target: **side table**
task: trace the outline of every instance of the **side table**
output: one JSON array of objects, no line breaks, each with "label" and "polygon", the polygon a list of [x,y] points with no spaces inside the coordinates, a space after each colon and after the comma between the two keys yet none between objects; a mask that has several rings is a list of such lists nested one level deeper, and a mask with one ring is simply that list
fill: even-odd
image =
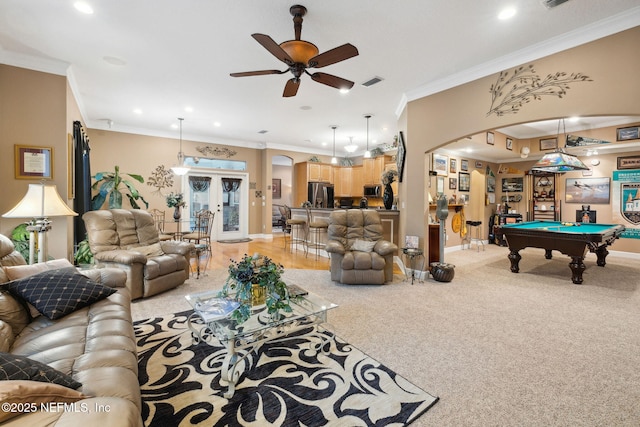
[{"label": "side table", "polygon": [[[424,270],[425,259],[423,250],[419,248],[411,248],[403,247],[402,250],[406,260],[408,260],[405,265],[408,265],[411,270],[411,284],[414,285],[415,275],[415,270],[420,261],[420,271]],[[419,277],[420,283],[422,281]],[[408,279],[408,277],[405,278]]]}]

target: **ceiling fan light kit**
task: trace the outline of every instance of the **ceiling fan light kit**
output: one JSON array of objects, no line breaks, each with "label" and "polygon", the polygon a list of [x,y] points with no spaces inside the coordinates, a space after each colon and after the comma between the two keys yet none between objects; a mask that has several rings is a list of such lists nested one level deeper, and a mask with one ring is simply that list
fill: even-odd
[{"label": "ceiling fan light kit", "polygon": [[310,42],[301,39],[301,33],[303,18],[307,11],[306,7],[299,5],[294,5],[290,9],[294,24],[295,39],[278,44],[268,35],[256,33],[251,36],[274,56],[289,67],[284,70],[266,70],[231,73],[231,77],[242,77],[275,74],[283,74],[290,71],[293,77],[287,81],[282,97],[294,97],[297,93],[302,75],[307,74],[316,82],[341,90],[349,90],[354,86],[354,82],[324,72],[309,73],[308,68],[320,68],[337,63],[358,55],[358,51],[356,47],[348,43],[320,54],[317,46]]}]

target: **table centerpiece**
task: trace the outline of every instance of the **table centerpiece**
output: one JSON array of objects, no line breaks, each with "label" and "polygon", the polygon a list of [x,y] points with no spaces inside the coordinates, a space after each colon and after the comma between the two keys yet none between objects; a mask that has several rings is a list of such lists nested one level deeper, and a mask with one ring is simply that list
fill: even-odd
[{"label": "table centerpiece", "polygon": [[230,317],[240,323],[244,322],[255,312],[266,307],[270,317],[276,319],[281,310],[288,313],[293,312],[289,302],[290,298],[287,286],[281,278],[284,269],[282,265],[276,263],[271,259],[256,253],[252,256],[245,254],[241,260],[237,261],[232,259],[228,270],[229,274],[219,295],[220,297],[234,297],[241,304],[232,313]]}]

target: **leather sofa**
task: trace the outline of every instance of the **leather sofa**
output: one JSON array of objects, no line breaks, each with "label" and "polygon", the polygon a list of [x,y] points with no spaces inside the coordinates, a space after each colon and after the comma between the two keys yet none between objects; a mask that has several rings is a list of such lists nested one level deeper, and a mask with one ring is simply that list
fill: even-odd
[{"label": "leather sofa", "polygon": [[90,247],[96,262],[109,266],[123,269],[127,275],[126,287],[130,290],[132,300],[151,296],[179,286],[189,277],[190,267],[190,256],[195,247],[192,243],[177,241],[160,241],[159,234],[152,217],[147,211],[137,210],[112,209],[91,211],[83,215]]},{"label": "leather sofa", "polygon": [[[142,426],[140,389],[138,379],[136,344],[130,309],[130,294],[125,285],[126,275],[122,270],[113,268],[86,270],[81,273],[94,281],[116,289],[115,293],[86,307],[78,309],[56,320],[51,320],[31,309],[10,292],[0,290],[0,349],[5,354],[28,357],[29,363],[42,363],[82,384],[77,390],[67,389],[72,393],[83,393],[79,400],[69,403],[61,403],[59,395],[34,394],[33,387],[42,388],[43,381],[19,380],[0,381],[0,395],[4,396],[3,404],[11,401],[6,396],[16,399],[14,385],[19,383],[26,391],[21,391],[22,404],[0,409],[0,426],[89,426],[98,425],[103,427],[120,426]],[[0,289],[12,275],[31,276],[31,267],[49,270],[72,265],[67,260],[57,260],[28,266],[22,256],[16,251],[10,239],[0,234]],[[40,404],[36,402],[52,398],[51,403]],[[13,414],[8,414],[2,410],[9,409]]]},{"label": "leather sofa", "polygon": [[383,284],[393,280],[393,258],[398,249],[397,245],[383,239],[383,231],[378,211],[371,209],[334,210],[329,216],[328,237],[325,249],[330,255],[330,268],[332,281],[348,284]]}]

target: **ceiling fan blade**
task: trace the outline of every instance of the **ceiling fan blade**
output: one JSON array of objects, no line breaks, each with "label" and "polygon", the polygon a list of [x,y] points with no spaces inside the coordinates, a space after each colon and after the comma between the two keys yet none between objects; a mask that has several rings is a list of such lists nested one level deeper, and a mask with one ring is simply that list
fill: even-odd
[{"label": "ceiling fan blade", "polygon": [[292,97],[296,95],[300,84],[299,78],[296,82],[296,78],[291,78],[293,79],[288,80],[285,87],[283,94],[283,97]]},{"label": "ceiling fan blade", "polygon": [[240,72],[230,73],[230,76],[237,77],[255,76],[262,75],[278,74],[282,74],[288,71],[288,70],[281,71],[279,70],[259,70],[261,71],[256,71]]},{"label": "ceiling fan blade", "polygon": [[282,49],[270,36],[263,34],[255,33],[251,36],[273,55],[278,59],[283,62],[289,64],[293,64],[294,62],[287,52]]},{"label": "ceiling fan blade", "polygon": [[354,82],[332,75],[326,73],[319,72],[310,74],[311,78],[315,81],[338,89],[350,89],[354,86]]},{"label": "ceiling fan blade", "polygon": [[320,68],[345,60],[358,55],[359,53],[356,47],[348,43],[335,48],[315,56],[309,60],[309,67]]}]

